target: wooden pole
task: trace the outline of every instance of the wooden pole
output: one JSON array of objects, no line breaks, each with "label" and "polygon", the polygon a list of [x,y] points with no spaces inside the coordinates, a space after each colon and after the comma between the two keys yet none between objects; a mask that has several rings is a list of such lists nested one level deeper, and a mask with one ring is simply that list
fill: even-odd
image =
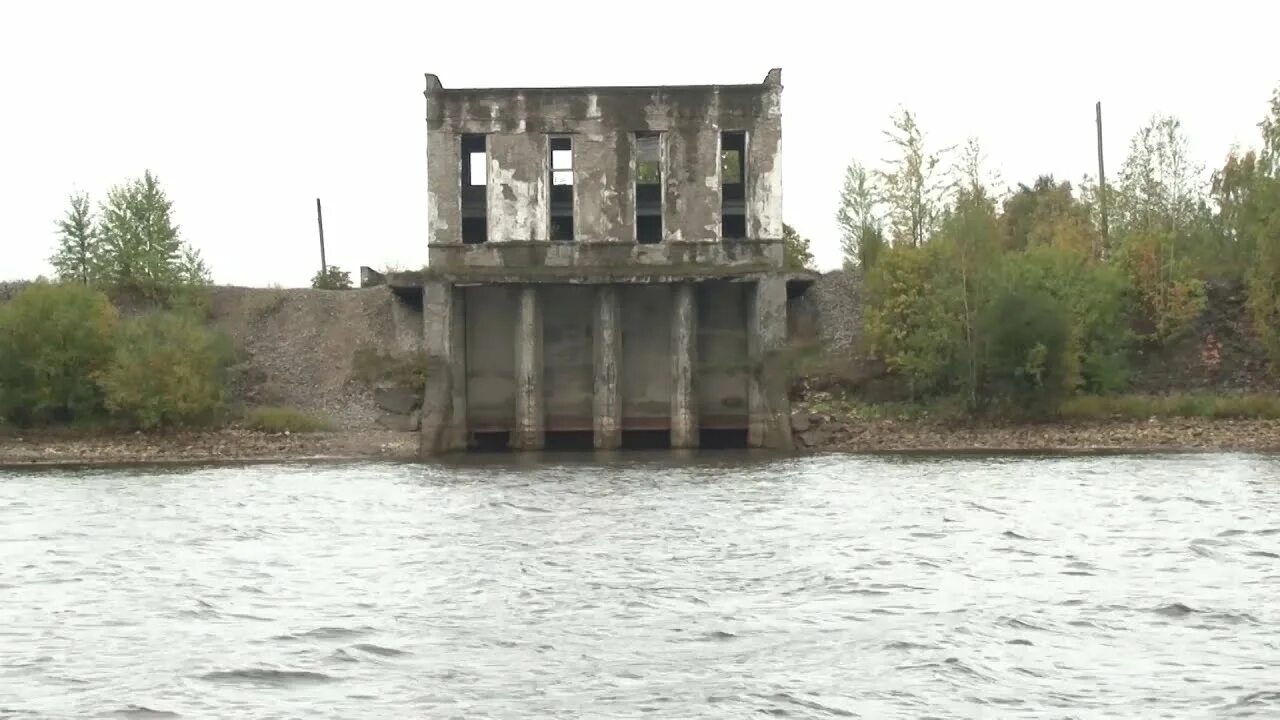
[{"label": "wooden pole", "polygon": [[1107,188],[1105,176],[1103,142],[1103,127],[1101,101],[1096,102],[1097,145],[1099,181],[1100,226],[1104,252],[1108,244],[1109,236],[1107,201]]},{"label": "wooden pole", "polygon": [[321,274],[327,273],[327,266],[325,254],[324,232],[323,225],[321,203],[320,198],[316,198],[316,203],[317,219],[319,234],[319,238],[321,261]]}]

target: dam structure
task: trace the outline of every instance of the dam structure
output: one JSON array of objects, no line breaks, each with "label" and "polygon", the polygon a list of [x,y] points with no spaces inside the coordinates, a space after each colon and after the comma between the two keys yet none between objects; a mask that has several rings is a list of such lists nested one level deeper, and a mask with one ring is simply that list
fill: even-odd
[{"label": "dam structure", "polygon": [[784,267],[781,154],[781,70],[775,69],[759,84],[663,86],[453,89],[426,75],[428,267],[420,273],[391,273],[385,280],[399,293],[420,296],[426,370],[420,429],[422,456],[472,449],[507,449],[737,446],[782,449],[791,447],[787,368],[787,275]]}]

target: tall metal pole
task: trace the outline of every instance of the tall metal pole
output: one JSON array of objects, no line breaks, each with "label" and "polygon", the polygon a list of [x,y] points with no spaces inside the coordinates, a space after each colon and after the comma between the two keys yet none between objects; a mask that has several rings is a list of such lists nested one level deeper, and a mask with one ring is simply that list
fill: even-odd
[{"label": "tall metal pole", "polygon": [[317,219],[319,235],[321,262],[321,274],[327,273],[327,266],[325,254],[324,232],[323,225],[321,203],[320,198],[316,198],[316,203]]},{"label": "tall metal pole", "polygon": [[1107,199],[1107,188],[1105,174],[1103,144],[1103,127],[1101,101],[1096,102],[1097,145],[1099,181],[1100,225],[1104,251],[1108,244],[1109,237]]}]

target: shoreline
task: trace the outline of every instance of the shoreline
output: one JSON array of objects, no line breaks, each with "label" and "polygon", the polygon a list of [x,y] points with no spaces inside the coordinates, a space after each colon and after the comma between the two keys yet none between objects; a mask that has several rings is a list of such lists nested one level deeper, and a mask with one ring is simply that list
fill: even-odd
[{"label": "shoreline", "polygon": [[[1016,425],[987,425],[926,420],[853,419],[801,410],[793,415],[795,455],[850,454],[879,455],[1036,455],[1195,454],[1219,452],[1280,452],[1280,420],[1240,420],[1187,418],[1155,418],[1147,420],[1078,420]],[[274,434],[235,429],[205,431],[157,434],[76,433],[64,430],[0,435],[0,469],[203,465],[208,464],[331,463],[367,461],[416,462],[419,438],[414,432],[368,431]]]}]

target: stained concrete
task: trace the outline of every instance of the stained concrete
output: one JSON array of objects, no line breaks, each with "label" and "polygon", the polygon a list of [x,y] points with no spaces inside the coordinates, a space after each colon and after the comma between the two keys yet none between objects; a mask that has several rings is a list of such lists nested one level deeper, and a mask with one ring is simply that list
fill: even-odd
[{"label": "stained concrete", "polygon": [[545,390],[543,384],[543,348],[542,289],[532,285],[518,287],[518,311],[515,324],[515,422],[510,441],[511,448],[519,450],[538,450],[545,445]]},{"label": "stained concrete", "polygon": [[622,417],[621,390],[619,367],[622,354],[621,331],[621,307],[617,285],[602,285],[595,289],[592,338],[593,346],[593,399],[592,410],[593,446],[598,449],[615,449],[621,446]]},{"label": "stained concrete", "polygon": [[681,283],[672,286],[673,294],[671,318],[671,346],[670,365],[672,378],[671,411],[671,447],[676,448],[697,448],[699,443],[698,409],[695,386],[697,368],[697,294],[695,286],[690,283]]}]

